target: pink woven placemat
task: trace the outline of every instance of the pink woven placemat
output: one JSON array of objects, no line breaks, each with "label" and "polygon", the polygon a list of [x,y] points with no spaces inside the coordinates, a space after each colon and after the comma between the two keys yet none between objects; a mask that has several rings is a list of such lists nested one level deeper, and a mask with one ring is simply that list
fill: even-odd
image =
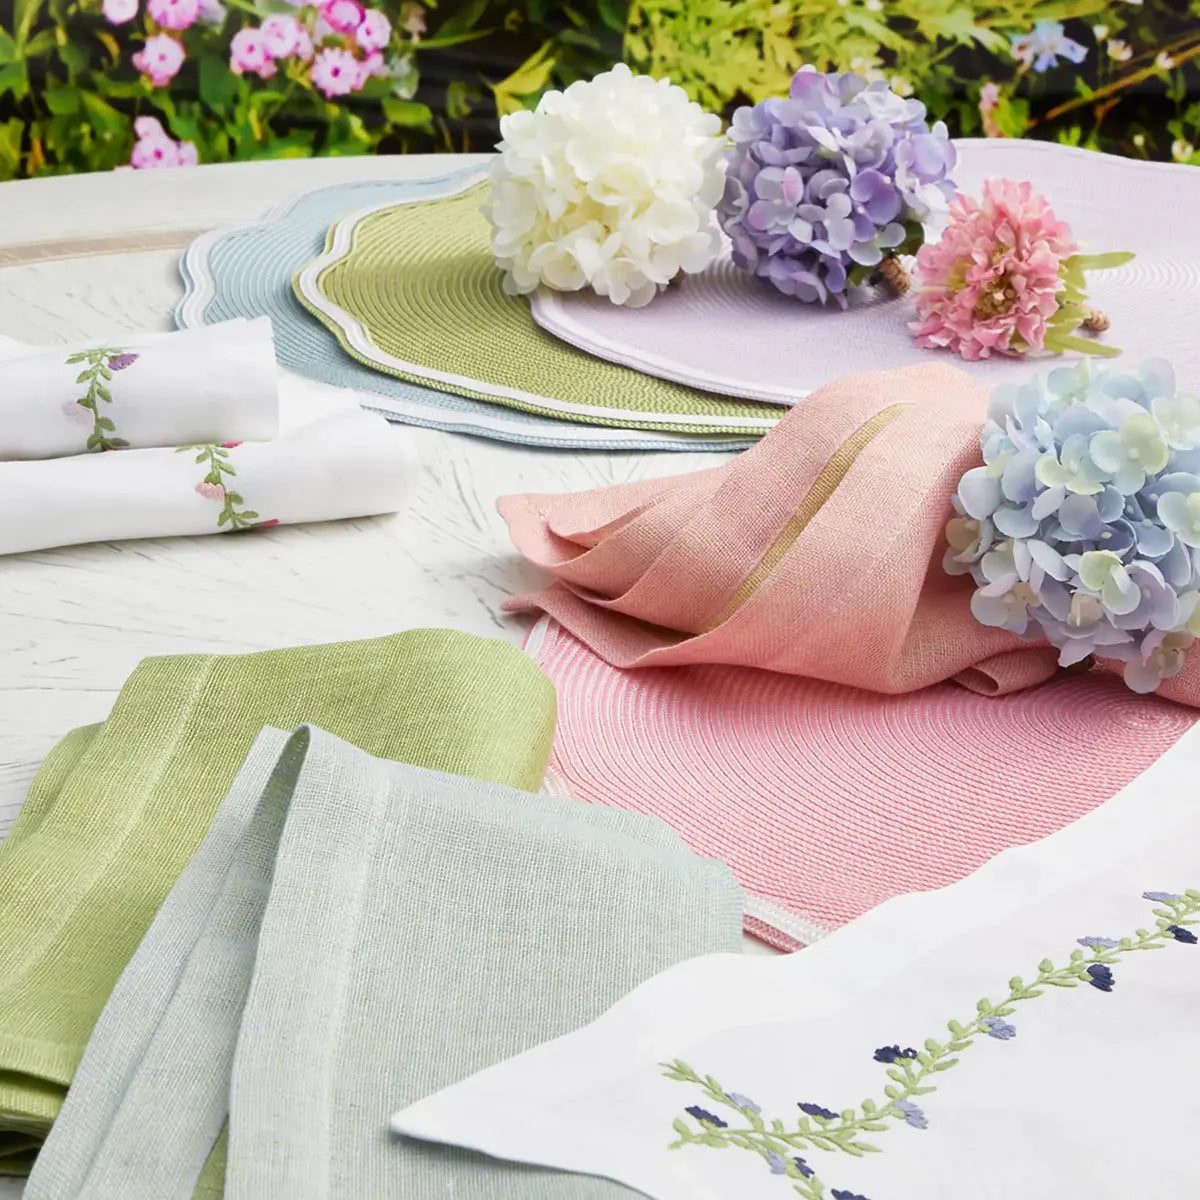
[{"label": "pink woven placemat", "polygon": [[[531,298],[535,320],[558,337],[599,357],[698,388],[774,403],[794,403],[822,384],[844,375],[926,361],[958,361],[944,352],[917,349],[906,323],[914,318],[913,300],[875,291],[859,292],[847,313],[798,304],[725,260],[700,275],[690,276],[643,309],[624,309],[591,294],[542,292]],[[1007,176],[1032,181],[1090,251],[1131,250],[1138,256],[1126,267],[1090,276],[1090,298],[1113,322],[1104,340],[1121,348],[1129,362],[1157,355],[1171,359],[1182,384],[1200,387],[1200,346],[1192,317],[1200,307],[1200,172],[1191,166],[1142,162],[1042,142],[968,139],[959,141],[960,165],[954,174],[961,190],[977,196],[986,177]],[[961,365],[986,383],[1027,379],[1036,368],[1031,363],[1008,359]]]},{"label": "pink woven placemat", "polygon": [[942,887],[972,872],[999,851],[1047,836],[1102,803],[1152,763],[1200,717],[1197,711],[1129,692],[1118,680],[1097,676],[1068,677],[1002,698],[986,698],[947,683],[902,696],[888,696],[744,667],[702,666],[624,672],[610,666],[555,623],[544,617],[533,627],[526,648],[556,685],[560,715],[551,768],[576,798],[649,814],[668,822],[696,852],[725,860],[748,893],[746,930],[781,949],[806,945],[894,895]]}]

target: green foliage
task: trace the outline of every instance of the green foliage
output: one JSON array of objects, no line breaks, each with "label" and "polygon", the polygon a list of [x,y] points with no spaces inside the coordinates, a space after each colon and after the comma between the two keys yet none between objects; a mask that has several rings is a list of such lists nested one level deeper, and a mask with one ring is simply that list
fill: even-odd
[{"label": "green foliage", "polygon": [[[737,105],[786,92],[790,77],[802,64],[859,71],[917,96],[959,136],[1037,136],[1128,155],[1200,163],[1200,0],[870,0],[436,0],[376,0],[394,27],[384,72],[350,95],[327,98],[312,82],[309,63],[283,59],[272,79],[230,70],[230,40],[273,12],[301,13],[312,24],[316,7],[297,10],[283,0],[227,0],[224,18],[173,34],[187,54],[178,76],[156,88],[132,64],[133,55],[160,30],[144,10],[123,25],[106,21],[100,0],[18,0],[0,8],[0,179],[117,167],[130,162],[137,116],[155,116],[175,139],[193,143],[201,163],[295,156],[490,149],[498,137],[499,117],[534,105],[546,90],[589,77],[622,57],[636,69],[673,78],[704,106],[728,117]],[[1059,21],[1088,54],[1079,67],[1063,58],[1041,73],[1013,58],[1011,41],[1040,21]]]}]

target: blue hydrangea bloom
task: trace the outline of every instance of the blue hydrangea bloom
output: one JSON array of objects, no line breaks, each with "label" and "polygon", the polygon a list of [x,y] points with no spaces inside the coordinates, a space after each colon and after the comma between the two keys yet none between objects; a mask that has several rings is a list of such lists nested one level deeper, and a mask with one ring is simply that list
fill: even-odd
[{"label": "blue hydrangea bloom", "polygon": [[1200,481],[1200,399],[1176,393],[1172,368],[1164,360],[1148,360],[1132,371],[1101,368],[1086,360],[1023,384],[996,388],[980,436],[983,464],[964,473],[951,500],[956,514],[946,527],[945,571],[971,575],[977,585],[969,606],[978,622],[1056,646],[1062,667],[1094,656],[1122,661],[1126,685],[1136,692],[1150,692],[1183,669],[1184,655],[1200,630]]},{"label": "blue hydrangea bloom", "polygon": [[923,240],[922,224],[939,224],[955,191],[950,175],[957,157],[943,122],[929,128],[923,103],[898,96],[882,81],[871,83],[856,74],[822,74],[808,66],[794,75],[788,98],[772,98],[735,111],[729,131],[731,147],[726,156],[726,192],[718,207],[718,220],[732,241],[734,262],[785,293],[806,302],[847,304],[846,289],[901,246],[911,253]]},{"label": "blue hydrangea bloom", "polygon": [[730,1092],[726,1094],[726,1099],[735,1106],[757,1114],[761,1114],[761,1107],[749,1098],[742,1094],[734,1092]]},{"label": "blue hydrangea bloom", "polygon": [[719,1117],[698,1106],[693,1105],[686,1108],[685,1111],[700,1123],[712,1126],[716,1128],[727,1128],[727,1123]]},{"label": "blue hydrangea bloom", "polygon": [[907,1124],[918,1129],[926,1129],[928,1125],[928,1120],[920,1107],[911,1101],[901,1099],[893,1102],[895,1107],[901,1111]]},{"label": "blue hydrangea bloom", "polygon": [[1088,936],[1077,939],[1078,944],[1087,948],[1097,948],[1114,949],[1120,947],[1120,941],[1117,939],[1095,936]]},{"label": "blue hydrangea bloom", "polygon": [[1115,981],[1111,970],[1106,964],[1090,964],[1086,970],[1087,980],[1093,987],[1106,992],[1112,992]]},{"label": "blue hydrangea bloom", "polygon": [[1196,934],[1187,928],[1176,925],[1171,925],[1167,927],[1167,932],[1171,933],[1175,940],[1183,943],[1192,944],[1196,944],[1198,940]]},{"label": "blue hydrangea bloom", "polygon": [[807,1102],[799,1102],[798,1105],[802,1112],[810,1116],[823,1118],[829,1120],[836,1119],[837,1115],[836,1113],[818,1104]]},{"label": "blue hydrangea bloom", "polygon": [[989,1016],[982,1018],[981,1023],[989,1036],[1001,1040],[1009,1040],[1016,1036],[1016,1027],[999,1017]]},{"label": "blue hydrangea bloom", "polygon": [[893,1063],[899,1059],[917,1059],[918,1051],[914,1048],[910,1047],[902,1049],[899,1044],[878,1048],[873,1055],[875,1061],[883,1063]]}]

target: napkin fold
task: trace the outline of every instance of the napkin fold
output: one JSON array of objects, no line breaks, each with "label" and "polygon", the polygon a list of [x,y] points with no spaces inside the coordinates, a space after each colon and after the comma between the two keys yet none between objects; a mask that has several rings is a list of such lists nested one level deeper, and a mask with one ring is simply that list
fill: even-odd
[{"label": "napkin fold", "polygon": [[0,526],[0,555],[89,542],[240,531],[277,525],[367,516],[398,511],[408,493],[414,472],[408,437],[379,415],[356,408],[339,411],[304,425],[272,441],[207,443],[170,449],[146,449],[37,461],[0,463],[0,512],[18,515]]},{"label": "napkin fold", "polygon": [[[559,496],[535,494],[503,497],[498,505],[519,551],[558,580],[550,589],[505,601],[505,610],[544,610],[613,666],[624,668],[720,663],[759,667],[885,693],[905,693],[951,678],[980,693],[997,696],[1042,682],[1057,672],[1057,651],[976,622],[970,608],[972,582],[942,571],[950,498],[965,470],[981,463],[978,437],[987,412],[989,390],[953,366],[929,364],[843,378],[820,389],[789,413],[762,441],[723,466],[689,475]],[[1182,674],[1160,686],[1159,695],[1200,706],[1200,658],[1192,658]]]},{"label": "napkin fold", "polygon": [[523,788],[537,788],[542,781],[554,725],[555,695],[544,675],[518,650],[505,644],[449,631],[419,630],[373,640],[229,656],[199,655],[148,658],[133,672],[104,725],[73,733],[48,757],[8,838],[0,848],[0,1173],[24,1174],[59,1109],[91,1031],[110,993],[166,896],[202,840],[240,765],[265,725],[290,727],[309,719],[376,755]]},{"label": "napkin fold", "polygon": [[[627,1196],[612,1184],[523,1169],[388,1136],[389,1108],[575,1027],[664,966],[707,950],[737,950],[742,895],[722,863],[692,857],[666,827],[646,818],[377,759],[318,729],[304,726],[291,737],[270,728],[259,736],[199,848],[167,898],[104,1010],[26,1191],[27,1200],[150,1199],[215,1193],[224,1170],[224,1195],[245,1200],[436,1196],[554,1200]],[[228,1116],[228,1144],[213,1152]]]},{"label": "napkin fold", "polygon": [[278,374],[269,317],[252,320],[233,320],[203,329],[133,335],[85,345],[29,346],[6,339],[0,345],[0,460],[42,459],[124,448],[172,447],[192,443],[261,440],[275,438],[278,428]]}]

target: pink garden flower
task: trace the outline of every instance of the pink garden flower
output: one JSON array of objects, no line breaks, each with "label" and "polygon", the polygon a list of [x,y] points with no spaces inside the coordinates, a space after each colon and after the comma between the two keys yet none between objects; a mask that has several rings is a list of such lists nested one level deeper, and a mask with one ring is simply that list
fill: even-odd
[{"label": "pink garden flower", "polygon": [[293,16],[285,14],[276,14],[263,19],[260,31],[262,41],[268,54],[275,59],[298,58],[304,61],[311,59],[313,52],[312,42],[307,32],[298,20]]},{"label": "pink garden flower", "polygon": [[198,18],[200,7],[200,0],[148,0],[147,13],[159,26],[165,29],[180,31],[189,28]]},{"label": "pink garden flower", "polygon": [[333,48],[325,48],[316,55],[311,70],[312,84],[330,99],[348,94],[360,87],[360,65],[350,51]]},{"label": "pink garden flower", "polygon": [[198,494],[206,499],[217,501],[224,501],[226,497],[225,489],[221,484],[210,482],[206,480],[196,484],[194,490]]},{"label": "pink garden flower", "polygon": [[131,156],[131,166],[137,169],[155,169],[197,165],[198,158],[195,145],[191,142],[178,142],[170,137],[157,118],[145,116],[136,119],[134,123],[136,139]]},{"label": "pink garden flower", "polygon": [[362,23],[365,15],[363,6],[356,0],[326,0],[320,11],[321,16],[331,29],[338,33],[353,34]]},{"label": "pink garden flower", "polygon": [[132,57],[134,67],[149,78],[154,87],[166,86],[176,75],[185,60],[185,52],[181,43],[168,34],[158,34],[147,39],[142,50],[135,53]]},{"label": "pink garden flower", "polygon": [[383,55],[380,51],[374,51],[357,63],[357,77],[354,90],[361,90],[371,78],[388,76],[389,71]]},{"label": "pink garden flower", "polygon": [[276,66],[262,30],[254,27],[247,27],[238,31],[230,41],[230,67],[235,74],[240,75],[247,73],[257,74],[261,79],[268,79],[276,74]]},{"label": "pink garden flower", "polygon": [[137,16],[139,0],[103,0],[102,11],[105,18],[111,25],[120,25],[128,22]]},{"label": "pink garden flower", "polygon": [[211,26],[219,26],[223,21],[227,13],[225,6],[218,0],[199,0],[197,19],[200,23]]},{"label": "pink garden flower", "polygon": [[369,9],[364,14],[362,20],[355,33],[355,38],[360,48],[369,53],[382,50],[387,46],[391,36],[391,27],[389,19],[381,10]]},{"label": "pink garden flower", "polygon": [[981,204],[960,193],[951,204],[949,221],[940,241],[923,245],[917,255],[917,322],[912,325],[918,345],[927,348],[947,348],[972,361],[998,354],[1019,354],[1044,347],[1047,321],[1059,309],[1060,263],[1078,249],[1067,224],[1057,219],[1044,197],[1034,191],[1030,183],[1004,179],[986,181]]},{"label": "pink garden flower", "polygon": [[1001,98],[1001,92],[999,86],[993,82],[987,82],[981,88],[978,106],[982,121],[985,136],[991,138],[1004,136],[996,121],[994,114]]}]

